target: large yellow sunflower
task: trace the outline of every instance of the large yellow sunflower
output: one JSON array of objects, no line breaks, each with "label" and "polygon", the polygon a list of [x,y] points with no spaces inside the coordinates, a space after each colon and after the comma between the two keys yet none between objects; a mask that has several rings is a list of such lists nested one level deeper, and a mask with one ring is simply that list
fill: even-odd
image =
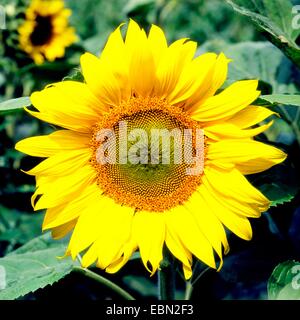
[{"label": "large yellow sunflower", "polygon": [[[245,240],[251,239],[252,232],[248,217],[256,218],[269,208],[270,201],[248,182],[244,175],[260,172],[284,160],[286,156],[282,151],[253,139],[252,137],[268,129],[273,122],[260,126],[256,125],[274,113],[263,107],[250,105],[261,93],[257,90],[258,80],[237,81],[217,94],[226,78],[229,60],[223,54],[205,53],[195,58],[196,43],[183,38],[168,45],[163,31],[158,26],[152,25],[148,36],[134,21],[130,21],[124,41],[119,27],[110,36],[100,58],[88,53],[81,56],[81,65],[85,83],[67,81],[53,84],[41,91],[32,94],[31,101],[37,111],[27,110],[33,116],[62,128],[46,136],[31,137],[18,142],[16,149],[32,156],[48,158],[27,173],[36,176],[37,189],[32,198],[34,210],[47,209],[43,229],[51,229],[54,238],[59,238],[74,230],[66,253],[74,257],[83,252],[82,265],[87,267],[96,262],[99,267],[111,273],[116,272],[126,263],[134,251],[139,250],[145,267],[153,274],[158,268],[163,256],[162,251],[164,244],[174,256],[182,262],[185,276],[188,280],[192,273],[192,255],[216,269],[216,255],[221,266],[223,253],[229,250],[225,227]],[[123,162],[103,163],[97,158],[97,150],[109,140],[99,138],[100,129],[106,129],[120,137],[120,122],[126,122],[128,130],[141,129],[148,132],[156,128],[169,130],[200,129],[205,137],[196,145],[193,138],[192,154],[204,159],[198,174],[188,174],[186,169],[191,165],[172,161],[168,164],[162,163],[161,151],[166,147],[159,148],[158,163]],[[118,151],[125,140],[115,139],[115,146]],[[135,147],[131,139],[126,149]],[[170,150],[174,153],[175,141]]]},{"label": "large yellow sunflower", "polygon": [[68,26],[68,19],[71,14],[71,10],[64,7],[64,0],[32,0],[30,6],[27,8],[25,16],[25,21],[19,28],[19,39],[20,47],[34,60],[36,64],[41,64],[45,59],[51,61],[64,56],[65,52],[65,48],[69,46],[76,41],[76,37],[74,28]]}]

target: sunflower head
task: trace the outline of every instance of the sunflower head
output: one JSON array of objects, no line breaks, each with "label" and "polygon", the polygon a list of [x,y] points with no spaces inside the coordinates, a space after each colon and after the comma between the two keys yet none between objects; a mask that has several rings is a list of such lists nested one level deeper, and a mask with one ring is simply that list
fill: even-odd
[{"label": "sunflower head", "polygon": [[37,189],[32,198],[34,210],[47,209],[43,229],[51,229],[54,237],[59,238],[73,231],[67,252],[74,258],[83,251],[82,265],[86,267],[95,262],[108,272],[116,272],[128,261],[135,250],[139,250],[145,267],[153,274],[160,266],[164,244],[183,265],[183,270],[186,278],[191,277],[193,256],[213,267],[217,268],[216,257],[221,266],[223,254],[229,250],[226,234],[226,228],[245,240],[251,240],[252,232],[248,218],[256,218],[269,207],[270,201],[247,181],[245,175],[263,171],[284,160],[286,155],[276,148],[254,140],[254,136],[268,129],[273,121],[263,125],[258,125],[274,113],[263,107],[252,105],[259,95],[258,80],[246,80],[235,82],[225,89],[220,90],[226,78],[229,60],[224,54],[208,53],[195,57],[196,43],[183,38],[169,45],[162,30],[156,26],[152,26],[148,34],[131,20],[124,40],[119,27],[111,34],[100,58],[87,53],[81,57],[81,65],[85,83],[66,81],[54,84],[41,91],[32,94],[31,101],[37,111],[27,110],[32,116],[64,128],[46,136],[28,138],[18,143],[16,148],[30,155],[48,158],[27,173],[36,176]]},{"label": "sunflower head", "polygon": [[71,10],[64,7],[64,0],[32,0],[30,5],[27,9],[25,15],[25,21],[19,28],[19,42],[21,47],[37,64],[41,64],[45,60],[52,61],[60,57],[64,57],[65,49],[67,47],[76,41],[76,37],[74,29],[68,26],[68,19],[71,14]]}]

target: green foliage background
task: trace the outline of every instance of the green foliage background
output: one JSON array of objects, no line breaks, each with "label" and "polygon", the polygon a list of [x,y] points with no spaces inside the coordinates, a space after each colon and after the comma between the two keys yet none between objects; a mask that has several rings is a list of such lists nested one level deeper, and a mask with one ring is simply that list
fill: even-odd
[{"label": "green foliage background", "polygon": [[[43,212],[33,213],[30,203],[30,197],[34,189],[34,179],[22,173],[20,169],[26,170],[33,167],[40,160],[25,156],[13,150],[15,143],[25,137],[47,133],[53,130],[50,126],[31,118],[23,111],[23,107],[30,104],[28,97],[32,91],[42,89],[45,85],[62,79],[67,76],[71,78],[78,76],[79,57],[85,50],[99,55],[110,32],[121,23],[133,18],[148,30],[152,23],[160,25],[164,29],[169,42],[185,36],[200,43],[198,54],[206,51],[223,52],[233,60],[225,86],[234,81],[242,79],[259,79],[262,95],[256,103],[275,109],[280,115],[271,128],[257,139],[277,146],[287,152],[289,156],[285,163],[259,175],[249,176],[250,180],[272,200],[272,208],[259,219],[251,221],[254,231],[254,239],[250,242],[245,242],[230,234],[231,253],[224,259],[224,266],[220,272],[206,269],[200,262],[196,263],[192,281],[186,286],[179,271],[176,280],[176,298],[187,296],[193,300],[206,299],[267,299],[269,290],[269,298],[300,298],[300,289],[295,289],[291,284],[294,278],[291,270],[300,259],[300,199],[299,195],[300,165],[300,101],[299,97],[300,77],[300,29],[293,29],[292,1],[286,0],[155,0],[92,0],[78,1],[66,0],[66,5],[72,9],[71,24],[75,27],[80,40],[68,49],[64,58],[37,67],[19,48],[17,29],[24,19],[24,11],[30,0],[5,0],[1,3],[7,10],[7,28],[0,31],[0,267],[5,268],[6,287],[2,290],[0,274],[0,299],[58,299],[66,296],[75,299],[99,299],[116,298],[117,294],[74,271],[78,267],[75,261],[55,259],[62,255],[68,239],[54,242],[48,234],[40,235]],[[149,299],[157,296],[157,277],[149,278],[136,254],[118,274],[109,276],[98,270],[93,270],[121,286],[137,298]],[[285,262],[276,268],[272,275],[273,269],[281,262]]]}]

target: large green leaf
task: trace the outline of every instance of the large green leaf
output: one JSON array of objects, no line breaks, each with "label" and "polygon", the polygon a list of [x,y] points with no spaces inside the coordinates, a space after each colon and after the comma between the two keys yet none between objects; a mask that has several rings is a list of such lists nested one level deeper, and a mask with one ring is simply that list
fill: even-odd
[{"label": "large green leaf", "polygon": [[262,95],[260,98],[271,103],[272,104],[280,104],[289,105],[300,106],[300,94],[296,95],[282,94],[272,94],[270,95]]},{"label": "large green leaf", "polygon": [[258,79],[270,84],[274,90],[277,90],[276,72],[281,62],[283,55],[276,47],[267,42],[246,42],[232,45],[227,45],[223,50],[225,53],[232,61],[229,66],[229,72],[228,77],[230,80],[251,79]]},{"label": "large green leaf", "polygon": [[299,66],[300,66],[300,49],[296,42],[296,40],[300,33],[299,29],[293,27],[293,19],[295,19],[292,9],[292,3],[288,0],[226,0],[233,8],[234,10],[247,17],[252,21],[259,30],[263,32],[268,39],[275,45],[281,49],[287,56]]},{"label": "large green leaf", "polygon": [[274,300],[300,300],[300,262],[292,261],[287,261],[278,265],[274,270],[268,282],[268,293],[269,299]]},{"label": "large green leaf", "polygon": [[61,242],[51,240],[49,234],[46,234],[29,242],[18,250],[0,259],[0,272],[2,272],[2,284],[0,292],[0,300],[12,300],[34,291],[45,286],[50,285],[64,277],[72,271],[76,263],[70,258],[59,259],[64,255],[65,249],[65,244]]},{"label": "large green leaf", "polygon": [[22,97],[20,98],[12,99],[7,101],[1,102],[0,105],[0,114],[5,113],[9,112],[7,111],[12,111],[24,108],[25,107],[30,106],[31,104],[29,97]]}]

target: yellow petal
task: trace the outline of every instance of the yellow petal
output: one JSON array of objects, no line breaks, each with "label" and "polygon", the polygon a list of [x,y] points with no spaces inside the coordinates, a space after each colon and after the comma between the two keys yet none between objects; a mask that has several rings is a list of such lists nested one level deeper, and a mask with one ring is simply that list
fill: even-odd
[{"label": "yellow petal", "polygon": [[169,250],[178,260],[182,262],[183,266],[184,275],[187,280],[192,276],[192,270],[191,266],[192,260],[192,256],[190,252],[186,249],[177,235],[178,234],[174,234],[171,229],[167,227],[166,230],[166,245]]},{"label": "yellow petal", "polygon": [[43,230],[54,228],[66,223],[78,217],[90,204],[98,201],[101,196],[102,192],[97,184],[92,184],[88,186],[88,187],[81,191],[80,195],[77,196],[73,199],[58,206],[52,208],[48,208],[43,222]]},{"label": "yellow petal", "polygon": [[118,205],[110,198],[103,196],[89,205],[79,217],[70,242],[69,247],[72,257],[76,256],[80,252],[89,246],[93,243],[93,250],[97,251],[98,264],[102,269],[106,268],[115,259],[124,243],[128,241],[130,236],[132,218],[134,210],[128,207],[122,207]]},{"label": "yellow petal", "polygon": [[212,75],[211,83],[208,90],[204,96],[201,98],[204,99],[215,94],[218,89],[222,86],[225,81],[227,77],[228,69],[228,65],[231,60],[227,58],[224,54],[225,53],[220,53],[216,61],[214,71]]},{"label": "yellow petal", "polygon": [[90,131],[91,126],[94,125],[97,120],[104,112],[104,108],[96,98],[89,90],[86,85],[78,82],[68,81],[54,84],[39,92],[34,92],[30,98],[33,105],[40,113],[26,109],[30,114],[40,119],[60,126],[69,129],[82,132]]},{"label": "yellow petal", "polygon": [[197,193],[195,191],[184,205],[187,209],[187,210],[191,212],[197,223],[199,228],[206,237],[222,261],[222,248],[221,243],[224,247],[226,253],[229,249],[229,247],[225,231],[222,225],[217,217],[212,213],[205,197],[201,193],[201,188],[199,188]]},{"label": "yellow petal", "polygon": [[98,247],[97,247],[94,242],[88,249],[85,253],[83,257],[82,256],[81,264],[83,268],[87,268],[94,263],[95,263],[98,257]]},{"label": "yellow petal", "polygon": [[57,176],[64,176],[70,174],[88,164],[91,157],[91,149],[87,148],[88,149],[75,150],[67,151],[58,153],[50,157],[42,162],[32,169],[26,172],[27,174],[31,175],[35,175],[39,174]]},{"label": "yellow petal", "polygon": [[190,41],[186,42],[187,39],[180,39],[171,44],[167,49],[163,51],[162,55],[157,68],[156,74],[157,80],[155,84],[154,90],[154,94],[163,98],[166,98],[174,89],[177,84],[179,78],[183,69],[192,59],[195,53],[197,45],[196,43]]},{"label": "yellow petal", "polygon": [[82,212],[79,217],[68,247],[68,250],[71,254],[73,258],[77,256],[77,254],[88,247],[100,236],[104,229],[110,222],[112,229],[114,220],[112,215],[116,214],[117,210],[113,209],[115,205],[113,200],[105,196],[99,196],[99,199],[90,203]]},{"label": "yellow petal", "polygon": [[[192,96],[195,92],[199,93],[199,92],[203,87],[203,83],[208,73],[214,64],[216,59],[216,54],[210,53],[206,53],[196,58],[189,63],[183,70],[176,86],[172,93],[169,95],[168,99],[171,104],[175,104],[186,100]],[[187,103],[188,107],[189,107],[188,101]]]},{"label": "yellow petal", "polygon": [[90,140],[90,136],[88,135],[78,133],[67,130],[59,130],[45,136],[39,136],[27,138],[20,141],[15,146],[16,150],[20,151],[27,154],[31,156],[42,157],[48,157],[56,154],[62,151],[73,150],[83,150],[87,148]]},{"label": "yellow petal", "polygon": [[249,220],[245,217],[237,214],[228,209],[227,207],[223,206],[219,200],[220,198],[220,194],[212,192],[206,188],[206,184],[201,190],[201,193],[206,200],[209,205],[211,212],[230,230],[234,233],[241,238],[245,240],[250,240],[252,237],[252,231],[251,226]]},{"label": "yellow petal", "polygon": [[[141,211],[136,213],[134,217],[133,224],[133,236],[139,247],[142,260],[147,270],[153,274],[154,274],[158,267],[163,257],[162,251],[165,238],[165,223],[161,214],[160,213],[148,212]],[[148,262],[151,264],[152,270],[149,269]]]},{"label": "yellow petal", "polygon": [[220,93],[214,96],[207,99],[202,103],[198,105],[196,110],[191,114],[192,118],[200,122],[213,121],[219,120],[233,115],[243,109],[249,105],[259,96],[260,92],[256,90],[258,84],[258,80],[242,80],[234,83]]},{"label": "yellow petal", "polygon": [[261,122],[272,115],[275,115],[276,113],[264,107],[251,105],[240,111],[232,117],[227,120],[226,121],[226,122],[239,127],[242,128],[248,128],[257,124]]},{"label": "yellow petal", "polygon": [[230,171],[223,170],[219,169],[215,169],[207,166],[204,170],[205,176],[212,187],[220,194],[227,198],[231,199],[231,198],[235,199],[241,203],[246,203],[250,205],[258,211],[262,212],[267,210],[270,204],[270,202],[261,192],[251,185],[248,181],[238,170],[234,169]]},{"label": "yellow petal", "polygon": [[76,220],[74,220],[67,222],[68,223],[62,225],[55,228],[51,231],[52,235],[52,238],[56,240],[60,239],[64,237],[70,232],[72,231],[76,224]]},{"label": "yellow petal", "polygon": [[167,228],[171,234],[175,234],[179,238],[186,248],[200,260],[202,261],[212,268],[216,268],[215,260],[214,258],[213,249],[211,245],[207,239],[202,233],[199,229],[196,221],[193,217],[190,212],[182,206],[171,209],[165,214],[166,220],[166,224]]},{"label": "yellow petal", "polygon": [[190,265],[184,265],[183,263],[183,270],[185,279],[188,280],[191,278],[192,274],[192,269]]},{"label": "yellow petal", "polygon": [[202,83],[201,87],[187,100],[186,105],[186,109],[190,113],[196,110],[198,105],[202,103],[207,98],[214,95],[216,92],[222,85],[226,79],[227,75],[228,67],[228,63],[231,61],[221,52],[215,59],[213,64],[209,66]]},{"label": "yellow petal", "polygon": [[114,273],[118,271],[127,263],[131,256],[132,256],[133,252],[137,250],[137,245],[135,241],[131,239],[126,243],[125,243],[123,247],[120,252],[120,257],[114,261],[106,268],[106,272],[110,273]]},{"label": "yellow petal", "polygon": [[111,61],[116,58],[120,58],[120,54],[124,53],[125,48],[125,44],[120,29],[123,24],[122,24],[113,32],[110,34],[106,44],[101,54],[101,60]]},{"label": "yellow petal", "polygon": [[101,54],[100,59],[103,64],[108,64],[110,67],[114,76],[118,82],[120,86],[121,96],[123,100],[127,100],[130,96],[131,92],[131,88],[129,78],[129,58],[126,52],[125,44],[120,29],[122,25],[121,25],[112,33],[111,33],[105,46]]},{"label": "yellow petal", "polygon": [[272,126],[273,122],[274,121],[272,121],[267,124],[255,128],[249,129],[241,129],[237,126],[233,124],[229,123],[224,123],[220,124],[212,125],[205,127],[205,135],[209,138],[217,141],[227,139],[243,139],[252,137],[261,133],[265,131]]},{"label": "yellow petal", "polygon": [[[45,91],[52,88],[53,96],[57,96],[55,98],[61,100],[57,104],[56,108],[59,109],[59,104],[64,104],[64,110],[66,113],[79,112],[93,116],[101,115],[105,114],[109,109],[104,105],[101,102],[90,90],[86,84],[76,81],[63,81],[61,82],[55,83],[48,86],[42,91],[47,92]],[[47,111],[48,108],[43,104],[43,110]],[[69,101],[69,104],[66,103]]]},{"label": "yellow petal", "polygon": [[117,213],[113,222],[113,224],[111,220],[108,225],[104,226],[104,230],[102,234],[99,239],[97,239],[99,249],[98,254],[98,259],[97,264],[100,268],[105,269],[119,257],[120,250],[123,248],[124,244],[130,239],[133,219],[134,209],[129,207],[116,205],[117,207]]},{"label": "yellow petal", "polygon": [[[86,255],[89,255],[89,251],[92,251],[91,255],[94,259],[95,252],[97,256],[97,266],[103,269],[105,269],[112,263],[119,258],[119,254],[124,244],[128,241],[130,237],[132,221],[134,209],[132,208],[116,205],[118,207],[115,213],[114,219],[109,221],[109,219],[102,221],[101,231],[98,237],[83,257],[82,264],[88,263],[93,260],[89,256],[85,258]],[[90,223],[94,223],[94,221],[90,221]],[[90,261],[86,261],[86,259]]]},{"label": "yellow petal", "polygon": [[152,25],[149,32],[148,41],[151,49],[155,64],[156,68],[158,66],[160,59],[163,53],[167,48],[167,41],[163,31],[161,28],[155,25]]},{"label": "yellow petal", "polygon": [[75,131],[79,133],[89,133],[91,132],[91,128],[94,123],[94,121],[84,121],[80,123],[79,121],[71,117],[67,117],[56,114],[51,114],[49,113],[32,111],[27,108],[24,108],[26,112],[27,112],[32,116],[38,119],[48,123],[56,125],[63,128]]},{"label": "yellow petal", "polygon": [[225,140],[210,144],[207,150],[207,159],[212,163],[217,165],[220,164],[231,164],[235,166],[244,174],[257,173],[266,170],[275,165],[282,162],[286,159],[286,154],[280,150],[272,146],[253,140]]},{"label": "yellow petal", "polygon": [[152,91],[155,81],[155,65],[154,60],[150,46],[145,31],[140,29],[137,23],[130,19],[127,32],[125,41],[125,45],[127,50],[130,61],[129,66],[129,76],[131,84],[133,91],[139,95],[144,96],[148,96]]},{"label": "yellow petal", "polygon": [[[218,201],[221,206],[226,208],[228,212],[229,211],[239,216],[251,217],[252,218],[257,218],[261,216],[261,211],[255,206],[246,202],[240,201],[239,197],[229,196],[227,192],[224,192],[224,190],[220,190],[212,187],[212,186],[209,181],[205,175],[203,175],[202,178],[202,183],[209,192],[213,195],[216,195]],[[204,187],[200,187],[200,188],[204,188]]]},{"label": "yellow petal", "polygon": [[83,75],[86,82],[88,86],[95,96],[99,99],[102,104],[117,106],[121,103],[121,86],[114,75],[111,66],[104,62],[100,59],[90,53],[86,53],[81,56],[80,61]]},{"label": "yellow petal", "polygon": [[96,174],[93,168],[89,164],[79,169],[75,172],[69,175],[61,177],[56,177],[42,176],[37,183],[41,193],[43,194],[34,206],[34,210],[37,210],[54,207],[63,203],[65,203],[73,199],[77,195],[86,187],[94,182],[96,177]]}]

